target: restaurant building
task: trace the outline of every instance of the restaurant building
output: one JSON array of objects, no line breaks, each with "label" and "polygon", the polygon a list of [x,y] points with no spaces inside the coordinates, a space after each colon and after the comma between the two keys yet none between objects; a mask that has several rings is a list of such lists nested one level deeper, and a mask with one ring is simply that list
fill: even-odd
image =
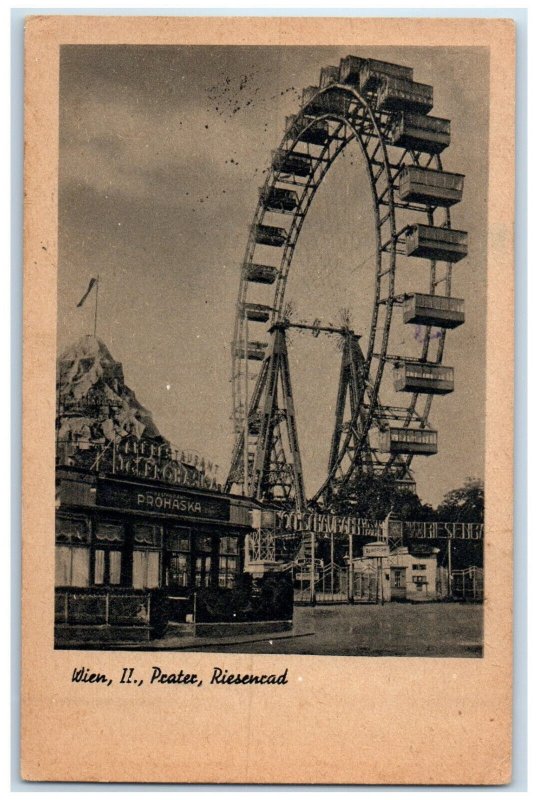
[{"label": "restaurant building", "polygon": [[194,594],[203,590],[232,589],[240,584],[244,566],[245,538],[251,530],[251,505],[241,498],[228,496],[215,491],[173,485],[146,479],[92,472],[79,468],[66,466],[57,468],[56,505],[56,638],[59,643],[75,638],[102,639],[111,638],[130,639],[149,638],[164,631],[168,624],[194,622]]}]

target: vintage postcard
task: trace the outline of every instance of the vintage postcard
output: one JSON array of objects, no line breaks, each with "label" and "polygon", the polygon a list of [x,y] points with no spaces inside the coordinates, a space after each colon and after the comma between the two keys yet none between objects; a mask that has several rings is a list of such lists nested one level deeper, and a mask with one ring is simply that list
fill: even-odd
[{"label": "vintage postcard", "polygon": [[48,781],[360,784],[500,784],[511,776],[511,677],[514,134],[515,35],[510,20],[61,17],[34,16],[26,23],[24,332],[22,777]]}]

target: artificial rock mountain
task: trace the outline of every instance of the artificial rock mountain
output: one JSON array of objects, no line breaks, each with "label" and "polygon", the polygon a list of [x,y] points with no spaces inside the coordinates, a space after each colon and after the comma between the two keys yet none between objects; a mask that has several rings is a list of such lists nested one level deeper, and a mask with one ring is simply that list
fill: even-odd
[{"label": "artificial rock mountain", "polygon": [[134,392],[125,383],[122,364],[114,359],[105,344],[97,338],[88,334],[66,349],[57,360],[57,428],[59,441],[117,441],[127,436],[134,436],[138,439],[145,439],[157,444],[167,444],[167,440],[160,434],[149,411],[138,401]]}]

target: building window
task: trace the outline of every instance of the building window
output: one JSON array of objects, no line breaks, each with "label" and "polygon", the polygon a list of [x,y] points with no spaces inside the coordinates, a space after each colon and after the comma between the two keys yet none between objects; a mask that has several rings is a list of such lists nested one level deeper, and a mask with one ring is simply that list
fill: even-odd
[{"label": "building window", "polygon": [[105,580],[105,551],[103,550],[99,549],[95,551],[94,572],[94,584],[99,585],[104,584]]},{"label": "building window", "polygon": [[98,521],[95,526],[95,539],[99,542],[105,542],[111,544],[116,544],[123,543],[124,539],[124,526],[120,523],[106,522]]},{"label": "building window", "polygon": [[205,552],[211,553],[212,549],[212,537],[208,535],[196,535],[195,546],[198,553]]},{"label": "building window", "polygon": [[56,542],[61,543],[82,544],[89,543],[89,523],[87,519],[83,517],[63,517],[56,515]]},{"label": "building window", "polygon": [[238,542],[238,536],[222,536],[220,539],[220,544],[219,548],[221,554],[237,555],[239,547]]},{"label": "building window", "polygon": [[184,588],[188,586],[190,581],[190,557],[188,554],[173,552],[168,553],[168,561],[166,569],[165,580],[167,586],[172,587]]},{"label": "building window", "polygon": [[237,577],[239,566],[239,544],[237,536],[222,536],[219,541],[219,562],[218,585],[222,587],[230,588],[234,586]]},{"label": "building window", "polygon": [[219,586],[230,588],[234,586],[238,570],[238,558],[235,556],[219,556],[219,576],[218,580]]},{"label": "building window", "polygon": [[121,582],[121,567],[122,555],[120,551],[111,550],[109,553],[109,581],[111,585],[119,585]]},{"label": "building window", "polygon": [[87,587],[89,584],[89,548],[63,545],[57,545],[55,555],[55,586],[62,586]]},{"label": "building window", "polygon": [[184,529],[178,529],[174,528],[166,532],[165,541],[166,550],[167,549],[171,551],[188,552],[190,551],[190,540],[189,531]]},{"label": "building window", "polygon": [[415,571],[422,571],[426,570],[427,566],[426,564],[420,563],[418,564],[414,564],[412,565],[412,569]]},{"label": "building window", "polygon": [[211,571],[211,555],[205,556],[197,556],[195,564],[195,586],[200,587],[207,587],[210,585]]},{"label": "building window", "polygon": [[133,587],[138,589],[151,588],[157,588],[160,584],[160,555],[158,551],[144,550],[134,550],[133,555]]},{"label": "building window", "polygon": [[121,575],[122,555],[121,551],[117,550],[96,548],[94,552],[94,585],[121,585]]},{"label": "building window", "polygon": [[161,526],[152,524],[143,524],[135,523],[133,526],[133,536],[135,545],[160,548],[162,544],[162,533]]},{"label": "building window", "polygon": [[394,575],[394,587],[397,588],[402,588],[403,584],[402,580],[403,576],[401,571],[397,570],[395,570]]},{"label": "building window", "polygon": [[208,587],[211,583],[211,569],[213,542],[211,535],[197,535],[195,538],[195,547],[196,551],[194,583],[196,587]]},{"label": "building window", "polygon": [[191,581],[190,575],[191,569],[190,540],[190,533],[188,529],[175,527],[165,532],[165,570],[164,579],[166,587],[179,588],[184,588],[190,585]]}]

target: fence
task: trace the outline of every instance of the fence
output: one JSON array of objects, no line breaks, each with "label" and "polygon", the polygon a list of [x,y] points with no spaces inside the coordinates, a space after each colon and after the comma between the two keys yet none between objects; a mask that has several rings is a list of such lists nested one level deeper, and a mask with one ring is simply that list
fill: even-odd
[{"label": "fence", "polygon": [[483,569],[476,567],[469,567],[469,568],[452,572],[451,581],[451,595],[454,599],[478,601],[483,600],[484,591],[483,586]]},{"label": "fence", "polygon": [[348,601],[348,569],[331,562],[326,565],[316,559],[313,575],[309,563],[297,564],[293,570],[294,588],[294,599],[296,603],[314,602],[327,604],[336,603],[343,603]]},{"label": "fence", "polygon": [[312,603],[329,605],[353,602],[362,603],[375,603],[380,601],[379,576],[377,570],[373,568],[354,572],[350,580],[349,568],[334,563],[324,564],[316,559],[315,570],[311,571],[311,565],[306,563],[296,563],[287,567],[292,573],[294,585],[294,601],[298,604]]},{"label": "fence", "polygon": [[377,570],[372,569],[353,573],[353,598],[354,602],[359,602],[374,603],[378,602],[380,598],[379,585],[379,575]]},{"label": "fence", "polygon": [[55,620],[56,624],[103,626],[148,626],[150,622],[151,600],[149,593],[138,593],[132,592],[122,593],[103,591],[56,590],[55,599]]}]

